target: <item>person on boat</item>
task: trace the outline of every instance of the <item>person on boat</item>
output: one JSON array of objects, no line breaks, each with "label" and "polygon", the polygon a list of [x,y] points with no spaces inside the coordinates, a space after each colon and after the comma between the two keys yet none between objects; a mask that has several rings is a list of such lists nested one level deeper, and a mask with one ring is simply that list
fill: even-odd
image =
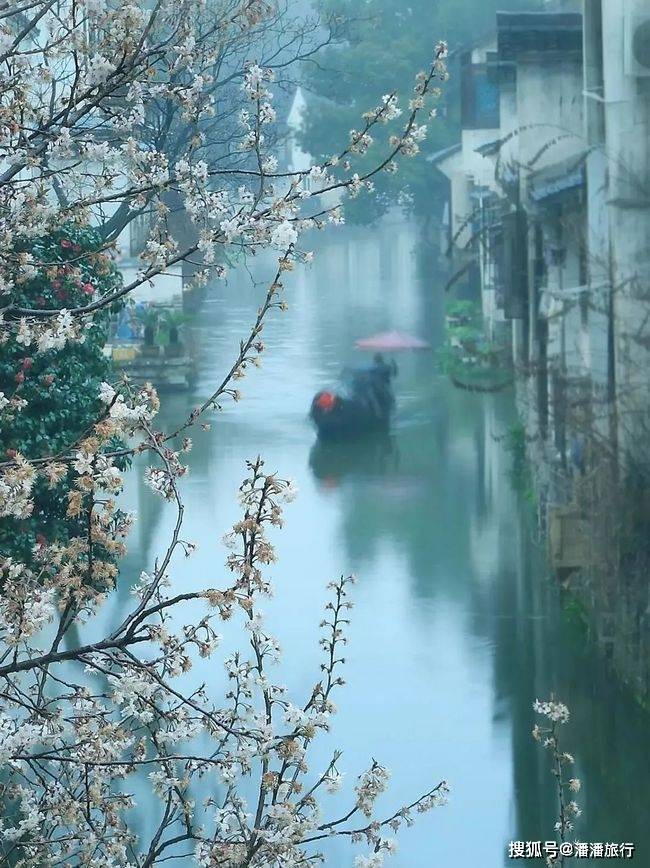
[{"label": "person on boat", "polygon": [[394,362],[387,364],[381,355],[377,353],[372,364],[354,368],[343,368],[340,387],[335,390],[323,390],[317,393],[313,399],[310,414],[320,433],[326,436],[334,436],[387,426],[389,422],[392,408],[395,403],[390,381],[396,374],[396,366]]},{"label": "person on boat", "polygon": [[381,352],[376,352],[373,358],[373,362],[372,369],[379,378],[388,383],[397,373],[397,367],[395,362],[391,359],[391,364],[387,364]]},{"label": "person on boat", "polygon": [[385,415],[387,410],[392,404],[394,400],[391,387],[391,381],[397,374],[397,366],[393,359],[390,364],[386,362],[382,354],[378,352],[374,356],[372,365],[370,369],[370,394],[369,396],[373,409],[377,416]]}]

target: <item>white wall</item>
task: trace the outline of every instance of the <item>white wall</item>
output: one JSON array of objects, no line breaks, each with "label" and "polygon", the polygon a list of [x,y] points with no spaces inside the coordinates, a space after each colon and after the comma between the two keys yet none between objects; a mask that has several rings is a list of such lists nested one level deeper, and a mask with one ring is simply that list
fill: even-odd
[{"label": "white wall", "polygon": [[650,273],[650,109],[650,79],[629,74],[626,70],[627,26],[632,15],[641,13],[650,18],[650,5],[647,0],[603,0],[605,122],[606,126],[605,151],[609,176],[606,205],[612,249],[612,279],[614,290],[617,394],[621,424],[619,436],[624,450],[634,452],[637,438],[647,436],[647,415],[650,404],[650,354],[638,339],[647,340],[650,326],[644,319],[650,308],[648,296]]}]

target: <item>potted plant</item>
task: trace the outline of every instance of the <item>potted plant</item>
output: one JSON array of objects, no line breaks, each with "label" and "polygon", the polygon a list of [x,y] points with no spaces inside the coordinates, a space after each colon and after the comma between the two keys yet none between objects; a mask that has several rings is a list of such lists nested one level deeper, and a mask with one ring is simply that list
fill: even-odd
[{"label": "potted plant", "polygon": [[155,344],[156,337],[158,329],[160,316],[158,311],[151,307],[138,314],[144,327],[143,334],[143,354],[148,355],[153,355],[158,354],[159,349]]},{"label": "potted plant", "polygon": [[180,337],[180,327],[187,321],[187,317],[180,311],[173,309],[165,309],[162,314],[161,318],[161,322],[166,331],[167,340],[166,351],[167,355],[180,355],[183,351],[183,346]]}]

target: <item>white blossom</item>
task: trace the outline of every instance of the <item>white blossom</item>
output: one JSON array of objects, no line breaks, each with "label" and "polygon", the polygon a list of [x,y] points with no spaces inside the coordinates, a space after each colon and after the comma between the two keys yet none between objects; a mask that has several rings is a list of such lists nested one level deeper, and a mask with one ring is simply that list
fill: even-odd
[{"label": "white blossom", "polygon": [[298,235],[293,225],[285,220],[273,227],[271,231],[271,243],[276,247],[285,249],[297,242]]}]

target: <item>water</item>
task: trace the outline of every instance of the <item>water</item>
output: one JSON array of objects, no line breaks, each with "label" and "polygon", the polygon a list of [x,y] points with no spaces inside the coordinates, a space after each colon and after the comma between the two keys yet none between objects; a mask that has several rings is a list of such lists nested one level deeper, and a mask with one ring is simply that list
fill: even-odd
[{"label": "water", "polygon": [[[506,844],[512,839],[546,840],[553,837],[554,797],[548,757],[531,738],[533,699],[554,693],[573,710],[564,745],[576,756],[575,774],[583,780],[576,838],[588,841],[631,841],[637,844],[637,864],[650,865],[650,772],[646,718],[612,686],[579,626],[563,610],[559,590],[548,569],[525,503],[512,491],[508,475],[509,459],[500,439],[514,419],[511,395],[477,396],[457,391],[437,370],[432,352],[399,356],[398,411],[390,439],[326,450],[317,444],[306,414],[314,391],[335,379],[341,366],[364,358],[352,348],[356,338],[389,328],[402,329],[438,342],[441,329],[441,291],[431,276],[421,276],[414,253],[418,236],[408,224],[395,223],[373,233],[347,229],[318,241],[316,265],[286,277],[289,312],[273,316],[263,336],[268,347],[263,366],[242,382],[243,402],[220,412],[209,433],[195,433],[190,475],[181,485],[188,515],[185,536],[200,545],[195,557],[175,564],[174,581],[178,588],[226,585],[221,536],[238,515],[233,495],[245,473],[244,461],[262,453],[267,467],[295,480],[301,495],[286,509],[287,526],[275,538],[280,560],[273,572],[278,593],[269,617],[284,650],[283,677],[290,688],[307,692],[318,676],[317,629],[328,581],[350,571],[359,575],[344,691],[339,694],[335,733],[317,747],[315,757],[324,761],[333,745],[345,748],[342,764],[350,786],[373,755],[393,769],[391,795],[382,803],[388,811],[445,777],[453,787],[450,805],[426,817],[401,838],[394,868],[498,868],[509,863]],[[178,419],[205,397],[234,356],[262,298],[273,263],[264,260],[240,269],[226,286],[212,288],[193,333],[201,354],[201,376],[193,394],[167,398],[162,421]],[[140,513],[127,565],[134,576],[164,547],[174,516],[132,473],[126,499]],[[331,850],[327,865],[345,868],[353,863],[348,843]],[[117,621],[129,591],[124,585],[111,616]],[[202,678],[216,680],[214,662],[197,667]],[[141,794],[141,823],[146,827],[149,808]]]}]

